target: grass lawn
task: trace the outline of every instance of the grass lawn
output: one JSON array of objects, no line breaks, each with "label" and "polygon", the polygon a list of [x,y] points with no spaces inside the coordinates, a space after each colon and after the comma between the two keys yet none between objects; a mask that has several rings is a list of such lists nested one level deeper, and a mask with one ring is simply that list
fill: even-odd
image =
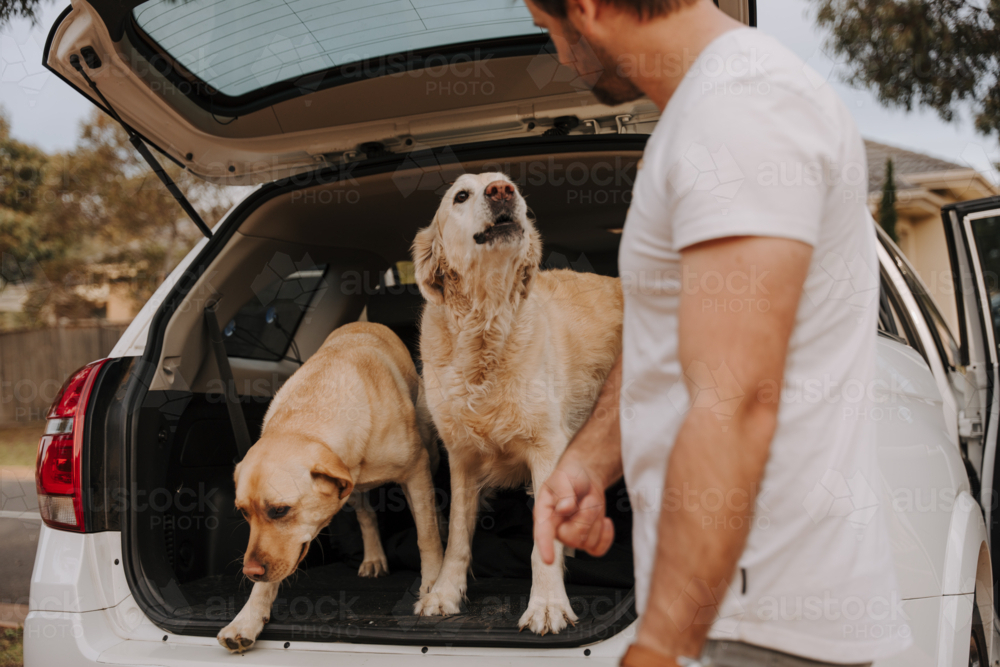
[{"label": "grass lawn", "polygon": [[[45,422],[34,422],[20,426],[0,429],[0,467],[9,466],[24,466],[33,467],[36,461],[36,457],[39,440],[45,427]],[[7,663],[0,663],[1,667]]]},{"label": "grass lawn", "polygon": [[22,667],[23,663],[23,629],[0,629],[0,667]]}]

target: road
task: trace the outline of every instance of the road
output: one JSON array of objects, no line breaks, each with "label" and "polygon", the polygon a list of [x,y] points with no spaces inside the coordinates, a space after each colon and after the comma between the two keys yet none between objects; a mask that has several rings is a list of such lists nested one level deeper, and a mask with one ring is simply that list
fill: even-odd
[{"label": "road", "polygon": [[0,468],[0,605],[27,604],[28,600],[31,576],[41,523],[37,507],[37,499],[33,474],[29,469]]}]

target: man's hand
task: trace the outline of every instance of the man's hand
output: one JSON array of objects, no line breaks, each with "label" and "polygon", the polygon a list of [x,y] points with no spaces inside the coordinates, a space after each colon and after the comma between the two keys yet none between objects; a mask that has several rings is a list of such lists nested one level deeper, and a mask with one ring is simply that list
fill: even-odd
[{"label": "man's hand", "polygon": [[620,355],[609,372],[590,417],[570,443],[550,477],[536,492],[534,512],[534,540],[544,562],[550,565],[554,560],[554,539],[558,540],[568,547],[582,549],[594,556],[604,555],[610,547],[614,537],[613,523],[605,515],[605,489],[622,477],[622,468],[619,411],[619,395],[621,383],[621,360]]},{"label": "man's hand", "polygon": [[602,556],[608,551],[614,539],[614,528],[610,519],[605,516],[605,491],[602,480],[572,455],[562,459],[545,484],[536,494],[534,510],[534,540],[545,563],[550,564],[554,561],[553,539],[557,539],[568,547],[581,549],[594,556]]}]

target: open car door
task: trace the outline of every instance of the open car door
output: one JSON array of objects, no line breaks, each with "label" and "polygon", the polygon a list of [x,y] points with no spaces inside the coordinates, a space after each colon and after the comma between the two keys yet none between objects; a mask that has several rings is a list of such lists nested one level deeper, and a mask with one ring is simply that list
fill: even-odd
[{"label": "open car door", "polygon": [[[269,182],[322,167],[447,145],[548,135],[650,133],[660,113],[647,98],[612,107],[602,106],[590,92],[601,71],[579,76],[572,69],[560,66],[546,34],[535,26],[522,0],[386,0],[378,3],[365,0],[75,0],[53,25],[44,53],[45,66],[107,111],[109,106],[139,137],[200,178],[228,184]],[[755,0],[715,0],[726,13],[748,25],[755,25]]]},{"label": "open car door", "polygon": [[961,346],[961,363],[965,368],[966,393],[964,407],[959,415],[959,432],[970,469],[979,477],[971,481],[976,492],[987,523],[994,573],[1000,565],[1000,549],[996,545],[1000,535],[1000,512],[995,501],[1000,484],[996,462],[1000,395],[998,380],[998,343],[1000,339],[1000,196],[947,205],[942,211],[954,279]]}]

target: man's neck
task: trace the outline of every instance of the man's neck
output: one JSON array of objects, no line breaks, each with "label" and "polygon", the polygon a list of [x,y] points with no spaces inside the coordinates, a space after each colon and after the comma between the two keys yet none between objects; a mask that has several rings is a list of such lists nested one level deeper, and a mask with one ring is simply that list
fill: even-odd
[{"label": "man's neck", "polygon": [[632,67],[631,79],[657,106],[662,112],[686,74],[703,50],[720,35],[744,26],[715,7],[713,3],[703,0],[672,13],[661,19],[654,19],[634,24],[628,32],[628,38],[622,40],[618,60],[624,67]]}]

